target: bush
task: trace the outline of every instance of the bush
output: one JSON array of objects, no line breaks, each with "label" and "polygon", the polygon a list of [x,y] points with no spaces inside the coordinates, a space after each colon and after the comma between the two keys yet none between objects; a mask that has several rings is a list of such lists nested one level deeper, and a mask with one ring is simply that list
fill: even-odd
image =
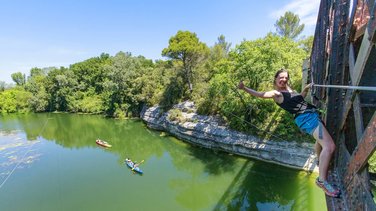
[{"label": "bush", "polygon": [[0,93],[0,112],[3,113],[15,113],[17,112],[22,113],[30,112],[29,101],[31,99],[32,95],[30,92],[26,91],[22,88],[18,87],[12,89],[6,90]]},{"label": "bush", "polygon": [[184,116],[183,118],[182,112],[178,109],[171,109],[169,112],[168,116],[168,120],[172,121],[183,122],[185,121]]}]

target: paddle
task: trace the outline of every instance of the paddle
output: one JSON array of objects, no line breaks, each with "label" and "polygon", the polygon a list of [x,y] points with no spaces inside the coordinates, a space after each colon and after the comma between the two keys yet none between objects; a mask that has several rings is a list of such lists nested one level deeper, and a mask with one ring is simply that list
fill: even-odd
[{"label": "paddle", "polygon": [[132,170],[132,171],[137,167],[145,161],[143,159],[142,161],[138,163],[134,163]]}]

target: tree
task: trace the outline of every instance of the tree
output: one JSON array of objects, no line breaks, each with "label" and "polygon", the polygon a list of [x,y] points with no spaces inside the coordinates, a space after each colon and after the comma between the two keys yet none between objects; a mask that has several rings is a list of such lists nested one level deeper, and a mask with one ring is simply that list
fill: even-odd
[{"label": "tree", "polygon": [[68,107],[68,100],[71,95],[76,92],[78,88],[78,84],[77,79],[73,72],[66,68],[62,67],[59,69],[54,69],[48,72],[46,81],[45,88],[50,94],[49,105],[49,109],[60,111],[67,111]]},{"label": "tree", "polygon": [[78,83],[83,90],[86,91],[93,87],[95,88],[96,93],[100,93],[102,90],[103,81],[105,78],[106,73],[105,72],[105,66],[111,64],[111,60],[109,54],[103,53],[98,57],[94,57],[86,60],[82,62],[76,63],[70,66],[70,70],[76,75]]},{"label": "tree", "polygon": [[309,37],[300,40],[299,42],[300,46],[307,54],[308,55],[310,55],[312,50],[314,38],[314,36],[307,36]]},{"label": "tree", "polygon": [[218,42],[215,43],[214,47],[218,47],[222,50],[223,56],[223,57],[227,57],[228,54],[231,46],[231,43],[226,42],[225,37],[224,35],[220,35],[218,38]]},{"label": "tree", "polygon": [[218,43],[217,41],[211,49],[211,54],[210,56],[211,60],[212,60],[216,62],[223,58],[229,57],[228,56],[228,55],[231,45],[231,43],[226,42],[225,37],[224,35],[220,35],[218,38]]},{"label": "tree", "polygon": [[0,81],[0,91],[4,91],[6,86],[6,83],[4,81]]},{"label": "tree", "polygon": [[188,31],[178,31],[176,35],[170,38],[168,48],[163,49],[162,55],[174,60],[182,62],[182,66],[184,78],[188,86],[191,94],[193,90],[192,79],[193,81],[193,73],[195,69],[202,60],[207,57],[208,53],[209,53],[209,49],[205,43],[200,42],[196,34]]},{"label": "tree", "polygon": [[299,16],[289,11],[288,11],[276,21],[275,25],[277,33],[278,34],[281,36],[286,37],[291,39],[295,39],[298,35],[300,35],[304,28],[304,24],[300,24],[300,20]]},{"label": "tree", "polygon": [[11,89],[6,90],[2,92],[0,92],[0,113],[14,113],[18,112],[20,113],[24,113],[29,111],[29,99],[31,98],[32,94],[29,92],[24,90],[23,87],[18,86],[18,87]]},{"label": "tree", "polygon": [[283,111],[279,110],[273,101],[252,97],[245,93],[238,91],[237,86],[240,80],[244,80],[248,87],[261,91],[265,91],[273,89],[273,80],[275,72],[279,69],[284,68],[289,69],[290,79],[290,83],[293,89],[299,89],[301,86],[301,72],[302,62],[306,57],[306,52],[293,40],[270,33],[266,37],[252,41],[244,41],[231,50],[227,60],[225,59],[213,66],[216,70],[214,76],[210,79],[208,90],[204,96],[204,100],[197,103],[199,112],[203,114],[220,114],[226,119],[229,126],[240,131],[246,131],[258,135],[266,136],[262,132],[262,130],[273,131],[280,136],[296,140],[303,137],[299,133],[299,129],[295,126],[289,115],[284,115]]},{"label": "tree", "polygon": [[25,75],[20,72],[16,72],[16,73],[11,74],[12,79],[17,85],[21,86],[25,84]]},{"label": "tree", "polygon": [[142,89],[139,78],[145,74],[145,70],[148,70],[148,66],[153,65],[149,61],[142,57],[132,57],[131,53],[118,52],[115,56],[111,58],[112,65],[107,67],[106,71],[108,72],[108,80],[103,83],[104,88],[103,95],[102,93],[107,114],[118,118],[127,117],[130,115],[134,116],[140,111],[139,102],[139,95],[141,95]]},{"label": "tree", "polygon": [[48,101],[51,96],[51,94],[45,87],[47,83],[47,78],[39,68],[32,68],[30,72],[30,77],[29,77],[27,82],[25,85],[25,89],[30,92],[32,93],[32,97],[29,100],[29,104],[32,111],[37,112],[42,112],[47,110],[48,102]]},{"label": "tree", "polygon": [[44,75],[44,73],[42,69],[34,67],[34,69],[33,67],[30,71],[30,77],[36,76],[39,75]]}]

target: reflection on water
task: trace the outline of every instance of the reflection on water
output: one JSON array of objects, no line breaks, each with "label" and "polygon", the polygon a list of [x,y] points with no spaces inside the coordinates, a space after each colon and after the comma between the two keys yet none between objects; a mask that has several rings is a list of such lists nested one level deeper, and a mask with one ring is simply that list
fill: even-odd
[{"label": "reflection on water", "polygon": [[[119,120],[109,119],[98,116],[59,114],[2,115],[0,123],[0,185],[0,203],[3,210],[321,210],[326,209],[324,195],[314,184],[314,176],[301,172],[266,163],[246,159],[188,145],[176,139],[145,128],[142,122],[135,120]],[[143,177],[135,174],[123,164],[126,157],[136,161],[145,160],[140,166],[144,173]],[[100,147],[94,142],[98,138],[108,141],[113,146],[109,148]]]},{"label": "reflection on water", "polygon": [[0,134],[0,189],[4,185],[6,181],[16,169],[26,168],[30,167],[32,163],[40,157],[40,154],[32,147],[39,143],[39,141],[26,141],[24,136],[17,131],[1,131]]}]

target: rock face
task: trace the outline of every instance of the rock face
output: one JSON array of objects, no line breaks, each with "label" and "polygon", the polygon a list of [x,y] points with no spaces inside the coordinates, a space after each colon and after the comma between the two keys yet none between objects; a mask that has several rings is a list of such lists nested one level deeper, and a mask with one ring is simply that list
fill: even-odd
[{"label": "rock face", "polygon": [[[318,172],[318,167],[315,163],[314,145],[309,143],[300,144],[295,142],[264,140],[232,130],[225,126],[219,118],[208,116],[197,115],[195,112],[196,110],[192,102],[186,102],[173,106],[175,107],[167,112],[163,113],[161,109],[157,106],[142,109],[141,117],[148,127],[154,129],[167,132],[184,141],[207,148],[223,151],[230,153],[277,164],[301,170]],[[174,118],[172,112],[178,113],[180,118]]]}]

